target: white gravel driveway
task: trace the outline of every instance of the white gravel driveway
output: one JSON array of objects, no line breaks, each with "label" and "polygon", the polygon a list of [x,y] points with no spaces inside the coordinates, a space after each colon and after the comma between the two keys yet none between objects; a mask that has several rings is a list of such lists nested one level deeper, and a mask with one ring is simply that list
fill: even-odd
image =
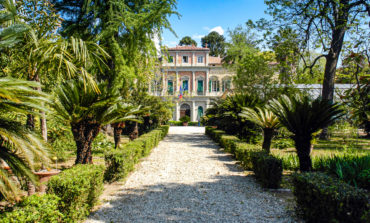
[{"label": "white gravel driveway", "polygon": [[237,166],[230,155],[218,150],[218,146],[204,135],[204,127],[171,127],[168,135],[151,154],[138,165],[136,171],[128,177],[126,183],[119,188],[114,195],[109,197],[99,210],[92,214],[86,222],[194,222],[294,222],[285,209],[284,202],[265,191],[258,185],[252,177],[246,177],[242,170]]}]

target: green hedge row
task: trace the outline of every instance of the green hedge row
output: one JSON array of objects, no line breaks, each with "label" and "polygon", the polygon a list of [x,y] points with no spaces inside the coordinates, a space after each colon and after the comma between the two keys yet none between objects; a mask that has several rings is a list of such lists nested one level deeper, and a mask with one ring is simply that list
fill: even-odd
[{"label": "green hedge row", "polygon": [[148,133],[144,134],[138,138],[126,144],[120,149],[113,149],[105,152],[105,161],[107,168],[105,172],[104,177],[105,181],[110,182],[116,181],[125,177],[133,170],[136,163],[143,157],[147,156],[153,148],[157,146],[160,140],[164,138],[167,134],[169,129],[169,125],[165,125],[158,128]]},{"label": "green hedge row", "polygon": [[46,194],[44,195],[33,195],[26,198],[15,206],[12,211],[6,212],[0,215],[0,222],[3,223],[35,222],[40,223],[58,222],[62,222],[64,215],[59,211],[58,206],[60,199],[58,196],[51,194]]},{"label": "green hedge row", "polygon": [[215,141],[219,143],[226,151],[232,153],[237,160],[241,162],[241,164],[245,169],[249,170],[253,170],[256,176],[257,180],[261,183],[263,187],[272,188],[278,188],[281,181],[283,168],[282,167],[282,161],[270,155],[266,155],[262,150],[260,146],[248,144],[243,142],[235,136],[230,135],[226,135],[224,131],[215,129],[215,128],[207,126],[205,130],[206,134]]},{"label": "green hedge row", "polygon": [[60,202],[58,202],[58,209],[64,215],[63,222],[74,222],[82,219],[86,217],[97,202],[99,197],[103,190],[103,176],[105,167],[102,165],[77,165],[51,178],[48,182],[47,187],[48,185],[47,194],[54,194],[60,198]]},{"label": "green hedge row", "polygon": [[[171,126],[183,126],[183,122],[181,121],[170,121],[167,123]],[[198,122],[188,122],[188,126],[198,126]]]},{"label": "green hedge row", "polygon": [[362,189],[356,188],[345,183],[336,178],[327,175],[323,173],[304,173],[293,175],[294,192],[297,202],[298,207],[304,219],[308,222],[344,222],[348,223],[363,222],[370,222],[370,202],[368,192]]}]

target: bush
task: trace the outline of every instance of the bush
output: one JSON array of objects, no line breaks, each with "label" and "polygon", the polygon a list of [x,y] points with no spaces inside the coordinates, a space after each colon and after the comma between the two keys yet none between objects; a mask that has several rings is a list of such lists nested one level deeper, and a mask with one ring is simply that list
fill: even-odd
[{"label": "bush", "polygon": [[92,208],[97,202],[99,197],[103,190],[103,176],[105,167],[101,165],[77,165],[64,171],[58,175],[52,177],[48,182],[48,188],[47,193],[56,195],[61,198],[58,207],[59,211],[64,214],[66,222],[74,222],[82,219],[89,214]]},{"label": "bush", "polygon": [[170,126],[168,125],[161,125],[160,127],[162,130],[163,134],[162,135],[162,139],[168,134]]},{"label": "bush", "polygon": [[190,117],[186,115],[184,116],[179,119],[182,123],[186,123],[190,122]]},{"label": "bush", "polygon": [[235,136],[229,135],[221,135],[220,139],[220,143],[221,147],[222,147],[226,150],[225,151],[233,153],[235,151],[232,151],[233,143],[236,142],[240,142],[239,138]]},{"label": "bush", "polygon": [[244,169],[249,170],[253,170],[252,155],[256,152],[260,152],[262,151],[261,147],[256,145],[240,142],[233,142],[232,145],[232,151],[234,151],[235,157],[237,160],[241,161],[241,165],[242,165]]},{"label": "bush", "polygon": [[0,223],[16,223],[20,222],[35,223],[50,223],[59,222],[63,219],[63,215],[58,209],[58,205],[60,198],[55,195],[51,194],[47,194],[45,195],[34,195],[27,197],[21,202],[15,206],[11,212],[6,212],[0,215]]},{"label": "bush", "polygon": [[212,135],[213,139],[214,140],[218,143],[220,143],[221,136],[227,133],[224,132],[226,131],[220,130],[216,130],[218,129],[214,130],[213,131]]},{"label": "bush", "polygon": [[104,175],[104,180],[108,182],[111,182],[116,181],[123,178],[127,176],[128,173],[134,169],[135,161],[137,156],[135,151],[136,150],[127,148],[128,149],[120,150],[111,150],[106,152],[105,155],[105,162],[107,167],[105,172]]},{"label": "bush", "polygon": [[148,133],[144,134],[135,140],[128,143],[122,146],[122,149],[115,149],[106,151],[104,157],[107,168],[104,174],[104,180],[108,182],[116,181],[126,177],[134,168],[134,165],[143,157],[148,155],[152,149],[158,145],[159,141],[165,137],[168,132],[169,126],[161,126],[161,127]]},{"label": "bush", "polygon": [[181,121],[170,121],[167,123],[171,126],[182,126],[183,125]]},{"label": "bush", "polygon": [[294,194],[297,201],[298,209],[301,213],[307,222],[343,222],[350,223],[361,222],[361,217],[364,222],[368,216],[370,206],[369,203],[369,198],[367,192],[364,190],[353,187],[335,178],[329,176],[323,173],[302,173],[302,174],[293,174]]},{"label": "bush", "polygon": [[251,154],[251,158],[253,166],[253,170],[257,179],[262,185],[263,187],[270,188],[279,188],[282,177],[283,168],[282,167],[282,161],[270,155],[268,155],[264,152],[255,152]]}]

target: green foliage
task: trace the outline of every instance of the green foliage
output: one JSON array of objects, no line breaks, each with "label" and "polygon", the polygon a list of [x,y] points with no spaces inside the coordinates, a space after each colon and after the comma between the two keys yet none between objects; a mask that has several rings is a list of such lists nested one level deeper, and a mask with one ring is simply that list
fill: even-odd
[{"label": "green foliage", "polygon": [[224,151],[230,152],[234,152],[232,151],[233,145],[236,142],[240,142],[239,138],[235,137],[237,136],[227,135],[221,135],[220,140],[220,146],[224,148],[226,150]]},{"label": "green foliage", "polygon": [[[20,123],[5,115],[0,115],[0,160],[4,161],[9,166],[17,178],[24,178],[36,184],[37,180],[33,173],[35,162],[44,162],[46,165],[49,161],[47,147],[44,142],[40,139],[38,135],[26,128]],[[8,78],[0,78],[0,111],[4,114],[38,114],[33,110],[48,111],[45,107],[39,104],[41,102],[49,102],[45,94],[33,89],[41,86],[34,82],[24,81]],[[0,193],[6,200],[13,201],[17,199],[19,194],[18,188],[12,181],[6,170],[0,168]]]},{"label": "green foliage", "polygon": [[27,197],[21,202],[14,207],[12,211],[0,214],[0,223],[16,223],[20,222],[29,223],[54,223],[61,222],[64,216],[58,209],[58,203],[60,202],[60,198],[58,196],[51,194],[47,194],[43,195],[34,195]]},{"label": "green foliage", "polygon": [[368,211],[370,207],[369,202],[369,197],[367,191],[353,187],[339,180],[322,173],[305,173],[301,174],[293,174],[294,194],[297,200],[298,209],[307,222],[345,222],[351,223],[364,222],[360,220]]},{"label": "green foliage", "polygon": [[252,107],[257,106],[262,104],[262,102],[258,95],[252,94],[234,94],[236,95],[229,96],[225,99],[219,99],[213,102],[212,103],[212,107],[207,109],[205,114],[204,121],[205,125],[213,126],[217,126],[217,128],[223,130],[228,134],[233,135],[237,135],[239,138],[244,139],[249,142],[256,142],[260,134],[258,126],[252,122],[245,119],[239,116],[238,114],[241,113],[243,107]]},{"label": "green foliage", "polygon": [[193,46],[191,45],[197,46],[197,42],[194,40],[189,36],[186,36],[182,38],[179,43],[180,46]]},{"label": "green foliage", "polygon": [[294,147],[294,142],[290,139],[279,139],[274,142],[273,141],[273,146],[271,147],[279,149],[284,149]]},{"label": "green foliage", "polygon": [[312,169],[312,165],[310,155],[311,145],[311,141],[313,138],[313,134],[323,128],[330,125],[337,119],[344,115],[339,103],[332,103],[326,100],[319,98],[312,100],[307,96],[302,96],[298,94],[289,97],[286,95],[281,96],[280,98],[271,100],[269,104],[271,109],[279,119],[281,124],[293,133],[292,139],[294,140],[298,156],[300,159],[300,171],[308,171]]},{"label": "green foliage", "polygon": [[143,157],[148,155],[153,148],[157,146],[160,140],[163,139],[168,132],[169,126],[161,126],[160,128],[152,131],[148,133],[144,134],[138,138],[126,144],[119,149],[111,150],[106,151],[104,157],[107,168],[104,174],[105,181],[110,182],[116,181],[125,178],[129,172],[130,172],[134,169],[134,165]]},{"label": "green foliage", "polygon": [[215,31],[213,31],[201,39],[201,43],[202,47],[206,47],[210,49],[210,51],[209,55],[212,56],[220,56],[220,57],[224,56],[225,52],[225,37],[217,32]]},{"label": "green foliage", "polygon": [[63,220],[67,222],[74,222],[82,219],[87,216],[93,207],[97,202],[99,197],[103,190],[103,176],[105,167],[101,165],[77,165],[64,171],[58,175],[54,176],[48,181],[47,186],[48,186],[47,193],[57,195],[61,199],[58,205],[58,208],[65,216]]},{"label": "green foliage", "polygon": [[341,180],[351,185],[360,187],[365,189],[370,190],[370,176],[369,172],[370,168],[370,156],[365,156],[348,155],[344,156],[335,156],[331,158],[327,159],[321,159],[317,162],[316,167],[317,170],[324,171],[335,176]]},{"label": "green foliage", "polygon": [[251,159],[253,166],[253,170],[257,179],[262,185],[263,187],[270,188],[279,188],[282,177],[282,174],[283,170],[282,161],[274,156],[268,155],[264,152],[255,152],[251,154]]},{"label": "green foliage", "polygon": [[235,158],[240,161],[244,169],[249,170],[253,170],[252,156],[257,152],[262,152],[261,147],[257,145],[250,144],[241,142],[233,142],[232,145],[232,151],[236,151],[233,153],[235,154]]},{"label": "green foliage", "polygon": [[180,121],[183,123],[188,123],[190,121],[190,117],[186,115],[182,117],[181,116]]}]

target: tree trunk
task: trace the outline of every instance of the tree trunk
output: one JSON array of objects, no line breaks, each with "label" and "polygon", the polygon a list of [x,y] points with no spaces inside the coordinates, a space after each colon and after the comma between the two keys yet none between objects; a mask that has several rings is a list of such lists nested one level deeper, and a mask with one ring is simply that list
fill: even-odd
[{"label": "tree trunk", "polygon": [[295,144],[300,165],[300,171],[303,172],[311,171],[312,169],[312,163],[310,155],[311,151],[311,137],[294,137],[293,139],[295,142]]},{"label": "tree trunk", "polygon": [[[334,98],[334,84],[337,65],[339,56],[342,49],[343,43],[344,38],[347,27],[348,15],[348,1],[346,1],[344,6],[339,7],[338,17],[335,20],[335,29],[333,30],[330,47],[329,51],[326,57],[326,60],[324,76],[322,92],[322,99],[327,101],[333,102]],[[320,139],[328,139],[328,134],[327,127],[325,127],[320,135]]]},{"label": "tree trunk", "polygon": [[117,149],[119,146],[122,132],[124,127],[125,127],[125,123],[123,122],[121,123],[117,123],[113,124],[114,132],[115,149]]},{"label": "tree trunk", "polygon": [[100,130],[100,125],[94,122],[90,121],[83,121],[75,124],[71,124],[72,131],[76,144],[77,150],[77,154],[75,162],[75,164],[92,164],[91,144],[98,134]]},{"label": "tree trunk", "polygon": [[41,114],[40,123],[41,133],[43,138],[46,143],[48,139],[47,136],[47,123],[45,113],[46,112],[42,111],[39,113]]},{"label": "tree trunk", "polygon": [[138,123],[135,123],[135,126],[133,131],[129,136],[129,137],[131,141],[137,138],[138,138],[139,133],[138,130]]},{"label": "tree trunk", "polygon": [[29,130],[33,131],[35,128],[35,119],[33,115],[31,114],[27,114],[27,117],[26,126]]},{"label": "tree trunk", "polygon": [[270,154],[270,149],[272,137],[273,137],[274,129],[266,128],[262,130],[264,131],[263,132],[264,138],[262,148],[264,149],[267,154]]}]

